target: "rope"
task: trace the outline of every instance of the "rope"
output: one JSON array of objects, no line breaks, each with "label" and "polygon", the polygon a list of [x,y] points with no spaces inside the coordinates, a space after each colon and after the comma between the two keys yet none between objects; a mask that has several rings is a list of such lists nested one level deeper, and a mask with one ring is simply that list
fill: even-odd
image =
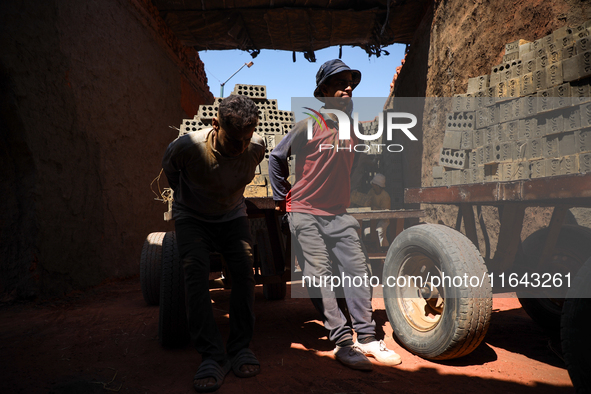
[{"label": "rope", "polygon": [[[155,195],[156,196],[155,200],[160,201],[164,202],[162,203],[167,203],[173,201],[173,192],[171,188],[167,188],[161,189],[160,186],[160,180],[163,170],[161,168],[160,172],[156,178],[151,182],[150,186],[151,190]],[[155,182],[158,188],[158,193],[155,191],[153,186]]]}]

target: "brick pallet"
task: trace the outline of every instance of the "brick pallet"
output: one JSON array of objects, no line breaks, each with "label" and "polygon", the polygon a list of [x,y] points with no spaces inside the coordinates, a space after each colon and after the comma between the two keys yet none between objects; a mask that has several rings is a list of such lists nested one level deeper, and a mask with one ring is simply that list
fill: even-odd
[{"label": "brick pallet", "polygon": [[591,96],[590,92],[591,62],[591,20],[574,28],[564,27],[533,42],[519,40],[506,44],[502,63],[491,68],[492,73],[468,79],[467,93],[454,96],[452,100],[452,113],[447,114],[445,133],[438,166],[433,167],[433,186],[438,186],[527,179],[551,176],[591,172]]}]

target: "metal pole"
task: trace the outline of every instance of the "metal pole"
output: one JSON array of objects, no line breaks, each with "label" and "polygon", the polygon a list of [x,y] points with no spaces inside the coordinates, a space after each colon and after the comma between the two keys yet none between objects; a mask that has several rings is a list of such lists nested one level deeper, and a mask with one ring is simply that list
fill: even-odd
[{"label": "metal pole", "polygon": [[220,98],[223,98],[223,95],[224,85],[235,75],[245,66],[248,66],[249,69],[254,63],[252,61],[248,63],[245,63],[234,73],[225,81],[220,85]]}]

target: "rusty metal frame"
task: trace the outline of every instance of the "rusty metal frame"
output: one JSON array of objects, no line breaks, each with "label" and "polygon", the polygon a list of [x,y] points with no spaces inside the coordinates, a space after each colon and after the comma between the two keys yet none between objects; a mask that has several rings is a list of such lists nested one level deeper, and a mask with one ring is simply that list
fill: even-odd
[{"label": "rusty metal frame", "polygon": [[521,202],[536,206],[553,206],[563,204],[568,204],[572,206],[591,207],[591,173],[583,174],[566,175],[528,180],[524,180],[505,182],[493,182],[477,184],[450,186],[417,188],[405,189],[405,203],[450,204],[457,204],[468,203],[484,205],[500,205],[511,202]]},{"label": "rusty metal frame", "polygon": [[442,204],[458,206],[458,227],[463,219],[466,236],[479,248],[476,226],[473,208],[486,205],[495,206],[499,209],[500,225],[499,236],[496,250],[492,259],[484,257],[489,270],[505,271],[511,266],[521,249],[521,234],[526,207],[554,207],[541,257],[546,260],[553,253],[567,209],[574,207],[591,207],[591,173],[588,174],[579,174],[506,182],[494,182],[478,184],[437,187],[413,188],[405,190],[405,203]]}]

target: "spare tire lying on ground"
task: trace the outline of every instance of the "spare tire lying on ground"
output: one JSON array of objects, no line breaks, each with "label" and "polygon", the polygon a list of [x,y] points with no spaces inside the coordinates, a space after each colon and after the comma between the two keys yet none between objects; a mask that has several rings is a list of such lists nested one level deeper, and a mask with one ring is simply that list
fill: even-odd
[{"label": "spare tire lying on ground", "polygon": [[[406,229],[396,237],[389,249],[385,262],[383,277],[383,292],[386,311],[395,336],[409,351],[426,359],[441,360],[457,358],[469,354],[482,342],[489,327],[492,308],[492,292],[486,266],[479,252],[469,239],[461,233],[443,225],[433,224],[423,224]],[[462,278],[461,281],[451,279],[448,284],[442,277]]]}]

